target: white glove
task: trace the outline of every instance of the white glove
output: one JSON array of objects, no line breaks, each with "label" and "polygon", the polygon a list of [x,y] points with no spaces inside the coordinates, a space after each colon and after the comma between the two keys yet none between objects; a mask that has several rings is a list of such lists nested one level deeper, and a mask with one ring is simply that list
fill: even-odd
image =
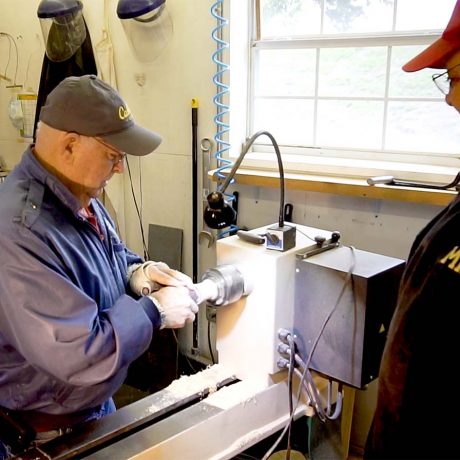
[{"label": "white glove", "polygon": [[133,292],[139,295],[148,295],[164,286],[192,286],[193,284],[191,278],[177,270],[171,269],[165,262],[157,262],[149,261],[138,266],[132,274],[129,281],[131,289]]},{"label": "white glove", "polygon": [[193,322],[198,311],[198,306],[192,298],[191,298],[189,289],[183,286],[174,287],[172,286],[166,286],[168,287],[163,287],[149,295],[160,313],[161,317],[161,328],[180,328],[184,326],[186,322]]}]

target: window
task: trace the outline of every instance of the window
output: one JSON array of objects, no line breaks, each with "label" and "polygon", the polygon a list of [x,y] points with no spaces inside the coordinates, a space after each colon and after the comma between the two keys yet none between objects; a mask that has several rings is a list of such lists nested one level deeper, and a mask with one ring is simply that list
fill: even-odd
[{"label": "window", "polygon": [[[437,70],[427,69],[413,73],[402,72],[401,66],[436,39],[445,28],[456,0],[254,0],[249,63],[250,84],[248,91],[248,135],[262,129],[270,131],[280,144],[289,169],[311,169],[311,162],[319,158],[317,169],[324,173],[326,164],[358,174],[369,174],[370,170],[359,170],[358,164],[374,162],[379,172],[392,172],[391,164],[397,162],[402,169],[420,171],[423,165],[431,164],[429,175],[436,172],[437,167],[459,167],[458,154],[460,150],[460,121],[456,112],[444,102],[444,97],[430,79]],[[265,147],[259,143],[258,149],[263,152]],[[257,163],[257,154],[252,157]]]}]

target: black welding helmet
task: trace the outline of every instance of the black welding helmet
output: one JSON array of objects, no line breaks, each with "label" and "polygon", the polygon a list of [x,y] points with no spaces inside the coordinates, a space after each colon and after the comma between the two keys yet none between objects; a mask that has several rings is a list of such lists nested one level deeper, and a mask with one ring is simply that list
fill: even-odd
[{"label": "black welding helmet", "polygon": [[86,36],[86,30],[82,12],[83,4],[78,0],[41,0],[38,9],[37,14],[40,20],[43,35],[45,43],[46,55],[51,61],[58,62],[64,61],[72,57],[85,40]]}]

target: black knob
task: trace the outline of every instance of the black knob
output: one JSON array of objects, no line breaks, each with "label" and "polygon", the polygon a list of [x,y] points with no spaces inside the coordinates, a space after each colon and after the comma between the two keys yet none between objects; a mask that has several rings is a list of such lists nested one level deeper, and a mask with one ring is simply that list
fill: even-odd
[{"label": "black knob", "polygon": [[330,241],[334,243],[338,241],[339,241],[340,237],[341,237],[340,233],[341,232],[336,231],[332,232],[330,240],[332,240]]},{"label": "black knob", "polygon": [[320,235],[316,236],[315,235],[314,239],[317,245],[320,247],[323,245],[326,240],[327,239],[323,236],[318,236]]}]

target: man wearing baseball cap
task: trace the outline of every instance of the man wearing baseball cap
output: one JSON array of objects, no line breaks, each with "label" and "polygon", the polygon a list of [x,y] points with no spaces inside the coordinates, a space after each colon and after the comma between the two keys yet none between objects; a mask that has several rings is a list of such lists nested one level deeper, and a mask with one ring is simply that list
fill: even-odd
[{"label": "man wearing baseball cap", "polygon": [[[155,331],[161,328],[177,328],[194,319],[199,308],[189,295],[190,278],[163,263],[145,262],[126,247],[117,234],[111,219],[98,198],[104,187],[114,174],[124,172],[125,155],[144,156],[155,150],[162,140],[159,135],[136,124],[128,106],[114,89],[93,75],[66,78],[49,94],[40,114],[36,143],[26,150],[20,162],[0,188],[0,459],[27,447],[30,442],[42,442],[53,438],[82,422],[97,418],[114,410],[112,396],[124,381],[129,365],[147,349]],[[21,436],[17,436],[16,426],[25,428]]]},{"label": "man wearing baseball cap", "polygon": [[[400,289],[398,305],[392,320],[380,369],[377,406],[368,438],[364,458],[369,459],[460,459],[460,449],[458,441],[460,401],[451,382],[459,359],[460,343],[459,325],[460,317],[460,201],[458,195],[450,205],[429,223],[418,235],[412,247]],[[412,72],[427,68],[446,69],[433,75],[433,81],[444,94],[447,103],[460,112],[460,0],[458,0],[446,29],[438,40],[403,66],[404,71]]]}]

